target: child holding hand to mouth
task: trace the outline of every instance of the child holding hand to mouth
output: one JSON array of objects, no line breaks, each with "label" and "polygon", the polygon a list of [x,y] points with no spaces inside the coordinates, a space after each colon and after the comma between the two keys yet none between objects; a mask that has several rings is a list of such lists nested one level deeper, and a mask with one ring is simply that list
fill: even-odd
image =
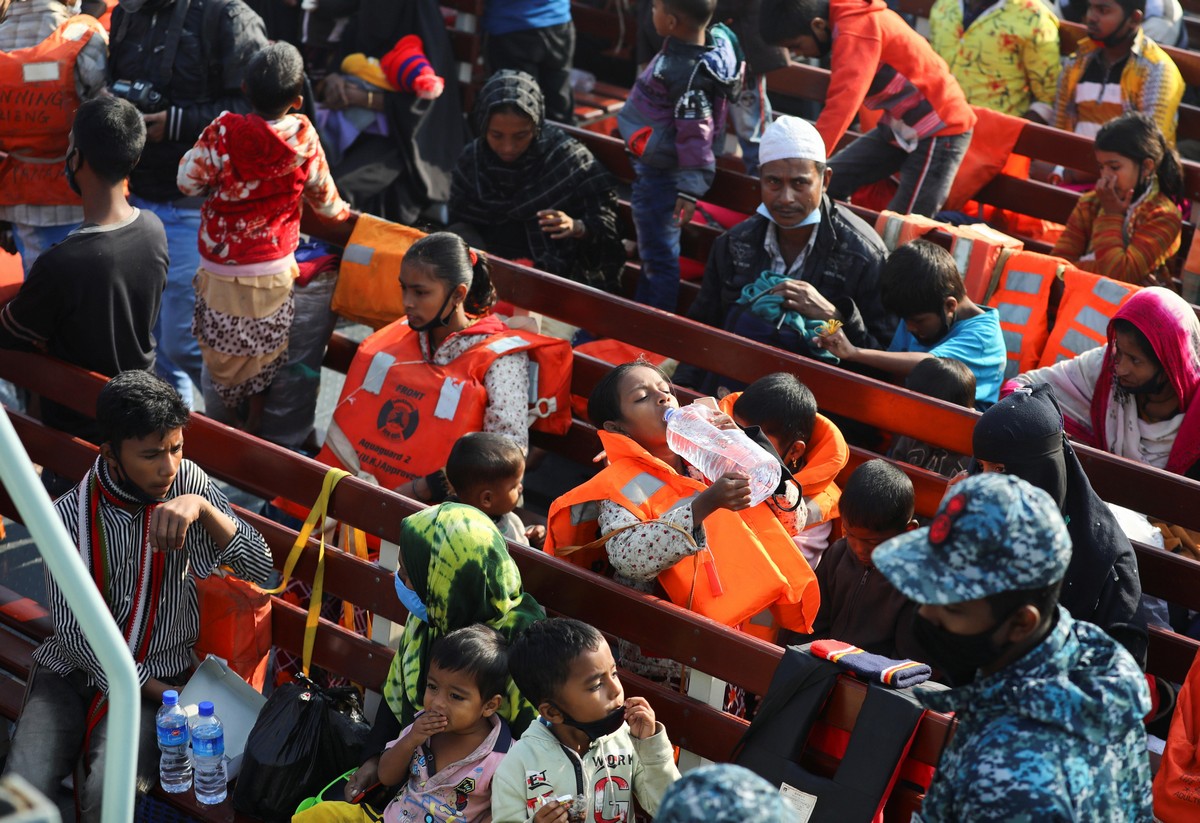
[{"label": "child holding hand to mouth", "polygon": [[632,820],[632,796],[651,816],[656,814],[666,789],[681,776],[675,766],[672,745],[645,698],[625,697],[610,647],[596,628],[576,620],[557,618],[535,622],[513,643],[509,655],[510,674],[524,697],[539,707],[540,715],[496,769],[492,794],[492,818],[495,823],[582,823],[584,819]]}]

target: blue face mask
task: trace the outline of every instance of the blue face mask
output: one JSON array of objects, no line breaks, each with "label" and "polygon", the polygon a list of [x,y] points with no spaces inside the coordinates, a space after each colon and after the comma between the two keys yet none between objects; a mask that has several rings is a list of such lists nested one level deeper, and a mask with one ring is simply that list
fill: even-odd
[{"label": "blue face mask", "polygon": [[399,576],[395,575],[394,580],[397,596],[400,601],[410,613],[422,622],[428,623],[428,613],[425,605],[414,591],[406,586]]},{"label": "blue face mask", "polygon": [[[802,221],[794,226],[784,227],[790,229],[800,228],[818,224],[821,218],[821,213],[819,205],[811,211]],[[767,219],[773,224],[779,227],[778,222],[774,219],[765,205],[760,203],[760,205],[755,212]]]}]

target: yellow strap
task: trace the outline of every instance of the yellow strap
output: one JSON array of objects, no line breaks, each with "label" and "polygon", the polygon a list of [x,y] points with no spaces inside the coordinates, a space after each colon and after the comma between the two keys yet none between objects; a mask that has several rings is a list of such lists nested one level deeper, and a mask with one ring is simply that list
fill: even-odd
[{"label": "yellow strap", "polygon": [[[369,560],[367,549],[365,535],[361,529],[351,527],[343,522],[341,526],[341,538],[340,542],[343,552],[352,547],[354,555],[363,560]],[[356,631],[354,616],[354,605],[347,601],[343,601],[343,616],[342,620],[344,627],[351,631]],[[365,635],[369,637],[370,633],[371,615],[367,613],[367,624],[365,628]]]},{"label": "yellow strap", "polygon": [[306,677],[309,673],[316,630],[319,622],[323,591],[325,538],[323,525],[327,515],[329,500],[333,490],[341,479],[351,475],[346,470],[330,468],[324,478],[321,491],[292,547],[284,567],[281,585],[271,589],[262,589],[265,593],[278,594],[284,591],[314,529],[320,524],[317,568],[313,580],[307,616],[302,655],[302,671]]}]

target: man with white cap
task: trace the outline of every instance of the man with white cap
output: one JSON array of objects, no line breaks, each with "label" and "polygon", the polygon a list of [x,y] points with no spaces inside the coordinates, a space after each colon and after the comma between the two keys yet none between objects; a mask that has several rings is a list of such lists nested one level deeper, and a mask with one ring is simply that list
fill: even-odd
[{"label": "man with white cap", "polygon": [[[781,116],[765,130],[759,147],[761,202],[758,212],[730,229],[714,243],[698,296],[688,312],[689,318],[803,355],[810,353],[805,333],[796,326],[774,321],[761,311],[763,300],[743,300],[743,290],[768,272],[778,276],[770,292],[778,297],[777,312],[781,318],[791,313],[808,320],[839,320],[850,340],[869,348],[881,347],[892,336],[898,320],[882,306],[878,281],[887,250],[871,226],[825,195],[832,173],[826,164],[825,144],[812,124],[797,117]],[[677,382],[714,391],[717,379],[692,366],[682,365],[674,377]]]},{"label": "man with white cap", "polygon": [[1044,491],[1012,475],[990,473],[972,477],[951,488],[930,526],[897,536],[878,547],[871,558],[876,567],[901,593],[920,604],[913,626],[916,641],[926,649],[926,659],[944,672],[954,689],[934,691],[916,688],[916,696],[927,709],[955,713],[958,728],[942,754],[922,808],[912,821],[1138,821],[1152,821],[1149,766],[1142,719],[1151,706],[1146,681],[1131,655],[1098,627],[1076,619],[1056,601],[1073,552],[1071,539],[1056,502]]}]

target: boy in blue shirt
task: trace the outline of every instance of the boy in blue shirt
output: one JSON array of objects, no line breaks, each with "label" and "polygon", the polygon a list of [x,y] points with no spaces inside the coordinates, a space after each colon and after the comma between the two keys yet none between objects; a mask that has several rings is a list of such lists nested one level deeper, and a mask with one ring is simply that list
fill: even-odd
[{"label": "boy in blue shirt", "polygon": [[631,204],[642,268],[635,297],[638,302],[671,312],[676,311],[680,277],[679,262],[681,226],[691,221],[697,200],[707,192],[715,177],[714,143],[723,139],[729,101],[739,93],[744,65],[733,33],[721,23],[708,29],[716,0],[653,0],[654,30],[665,39],[662,48],[641,74],[618,118],[620,132],[633,159],[634,175]]},{"label": "boy in blue shirt", "polygon": [[997,401],[1007,354],[996,310],[977,305],[967,297],[964,283],[949,252],[930,241],[915,240],[896,249],[888,258],[880,278],[882,303],[888,311],[902,318],[887,352],[855,347],[841,330],[827,337],[814,338],[814,344],[831,352],[838,357],[903,379],[923,360],[933,357],[958,360],[966,365],[976,377],[976,407],[985,407]]}]

